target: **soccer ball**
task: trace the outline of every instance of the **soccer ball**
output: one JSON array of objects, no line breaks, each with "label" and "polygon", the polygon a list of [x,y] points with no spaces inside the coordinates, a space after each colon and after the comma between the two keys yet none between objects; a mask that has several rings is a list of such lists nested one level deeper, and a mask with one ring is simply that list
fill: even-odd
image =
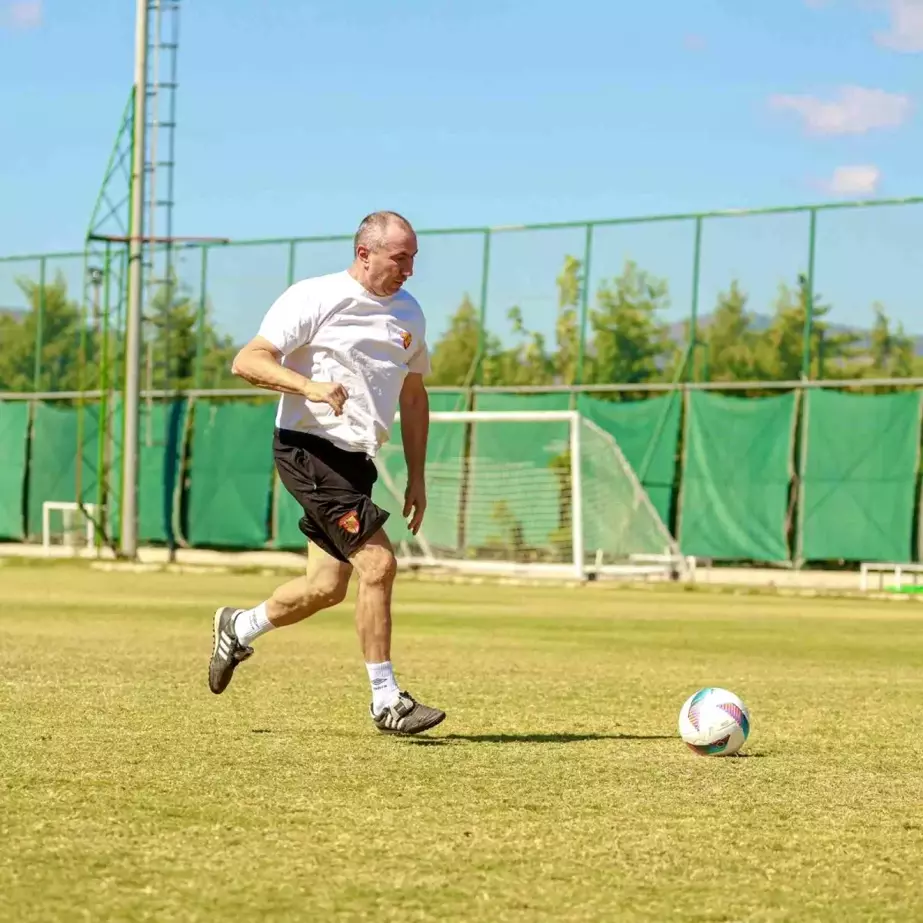
[{"label": "soccer ball", "polygon": [[679,733],[689,748],[699,755],[728,756],[736,754],[747,739],[750,729],[750,717],[748,709],[736,695],[725,689],[714,687],[707,687],[696,692],[683,704],[679,717]]}]

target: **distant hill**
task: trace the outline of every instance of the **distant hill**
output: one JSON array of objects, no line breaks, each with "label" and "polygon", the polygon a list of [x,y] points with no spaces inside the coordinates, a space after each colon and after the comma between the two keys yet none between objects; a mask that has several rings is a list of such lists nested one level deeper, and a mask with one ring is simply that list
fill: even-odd
[{"label": "distant hill", "polygon": [[9,307],[0,306],[0,316],[8,316],[18,321],[22,319],[26,314],[26,310]]},{"label": "distant hill", "polygon": [[[825,320],[831,332],[840,333],[851,333],[860,337],[858,346],[870,346],[870,336],[871,332],[868,328],[832,323]],[[751,322],[751,328],[757,332],[765,331],[771,324],[772,320],[768,315],[755,314]],[[678,341],[683,339],[685,322],[678,322],[670,325],[670,336]],[[923,357],[923,335],[909,334],[914,344],[914,352],[916,356]],[[700,330],[707,328],[712,318],[711,314],[700,316],[699,321]]]}]

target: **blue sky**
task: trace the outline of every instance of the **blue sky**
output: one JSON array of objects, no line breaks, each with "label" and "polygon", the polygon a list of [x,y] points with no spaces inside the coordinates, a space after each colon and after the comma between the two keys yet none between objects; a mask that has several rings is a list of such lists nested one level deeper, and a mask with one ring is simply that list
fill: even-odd
[{"label": "blue sky", "polygon": [[[923,0],[782,0],[760,4],[713,0],[630,3],[620,0],[401,0],[314,4],[284,0],[183,0],[179,70],[176,232],[242,238],[347,232],[373,207],[397,208],[420,228],[560,221],[921,193]],[[127,0],[0,0],[0,254],[79,248],[131,80],[134,24]],[[817,263],[818,288],[834,301],[838,320],[863,322],[877,296],[908,326],[921,330],[923,207],[821,216]],[[755,310],[767,309],[775,284],[805,267],[807,219],[787,217],[713,222],[705,228],[701,297],[704,310],[734,273],[741,277]],[[582,253],[582,231],[498,237],[493,248],[489,308],[499,324],[508,305],[519,302],[540,329],[550,329],[554,278],[566,252]],[[691,225],[600,230],[594,248],[594,280],[614,274],[628,255],[672,283],[674,317],[687,313],[691,280]],[[215,255],[210,286],[218,313],[235,333],[249,328],[284,281],[285,254],[264,249]],[[479,239],[432,239],[425,241],[415,293],[433,303],[432,329],[437,330],[463,292],[479,295]],[[349,254],[330,246],[298,252],[299,273],[337,268]],[[11,300],[11,270],[0,267],[0,305]]]}]

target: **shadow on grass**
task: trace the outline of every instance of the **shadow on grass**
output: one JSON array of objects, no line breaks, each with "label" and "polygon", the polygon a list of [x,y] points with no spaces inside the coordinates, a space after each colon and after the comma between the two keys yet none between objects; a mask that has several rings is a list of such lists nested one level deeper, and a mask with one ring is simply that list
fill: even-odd
[{"label": "shadow on grass", "polygon": [[554,744],[610,740],[656,741],[676,739],[676,735],[649,735],[581,733],[530,733],[526,734],[448,734],[440,738],[421,738],[419,742],[436,743],[459,741],[474,743],[531,744]]}]

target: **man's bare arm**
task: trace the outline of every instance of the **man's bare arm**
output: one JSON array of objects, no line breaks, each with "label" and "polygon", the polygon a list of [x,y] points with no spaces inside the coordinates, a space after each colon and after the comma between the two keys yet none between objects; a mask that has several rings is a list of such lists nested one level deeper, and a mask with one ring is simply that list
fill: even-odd
[{"label": "man's bare arm", "polygon": [[408,475],[403,514],[405,518],[413,514],[409,524],[410,531],[416,534],[421,524],[426,507],[425,464],[429,425],[429,401],[422,374],[410,373],[405,379],[400,396],[401,434]]},{"label": "man's bare arm", "polygon": [[281,364],[282,353],[264,337],[256,336],[236,354],[232,364],[232,373],[257,387],[273,391],[304,396],[309,401],[329,404],[337,415],[341,414],[348,392],[342,385],[328,382],[315,382]]}]

